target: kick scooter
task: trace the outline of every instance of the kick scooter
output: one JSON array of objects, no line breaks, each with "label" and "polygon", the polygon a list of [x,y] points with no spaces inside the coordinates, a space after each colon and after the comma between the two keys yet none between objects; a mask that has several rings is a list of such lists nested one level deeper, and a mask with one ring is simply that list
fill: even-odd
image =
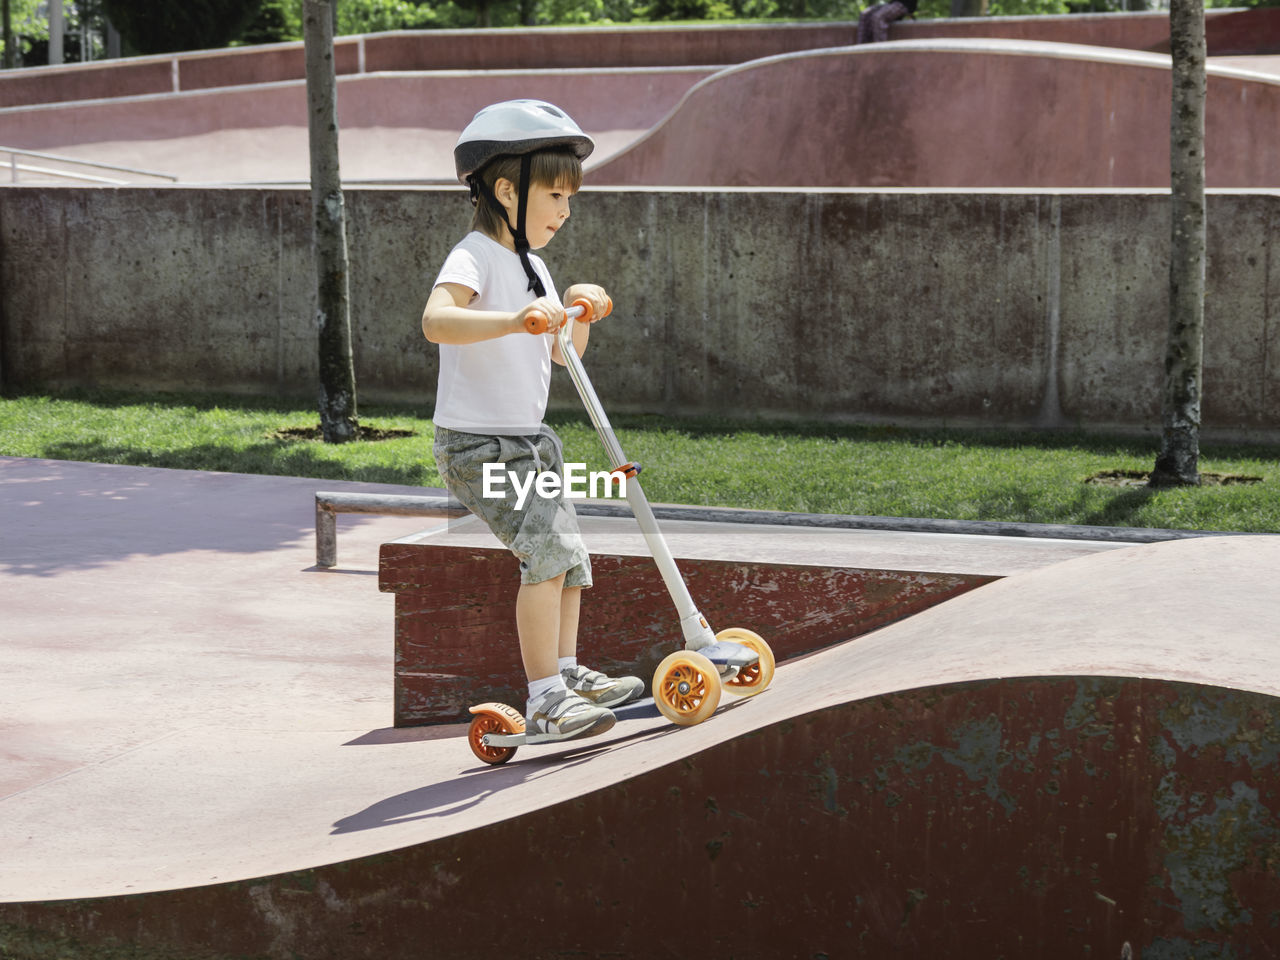
[{"label": "kick scooter", "polygon": [[[733,627],[714,633],[692,599],[639,482],[640,465],[627,460],[571,340],[573,323],[592,321],[592,306],[586,299],[579,299],[565,311],[565,320],[556,335],[565,364],[612,465],[612,473],[625,480],[626,497],[678,613],[685,648],[668,655],[656,668],[652,684],[653,704],[657,711],[677,725],[687,726],[703,722],[717,710],[723,689],[738,696],[754,696],[767,688],[775,672],[775,660],[769,645],[753,631]],[[486,703],[469,708],[473,715],[467,739],[476,757],[489,764],[505,763],[525,741],[525,720],[520,711],[501,703]],[[550,328],[546,316],[531,312],[524,321],[529,334],[542,335]],[[624,714],[643,704],[621,707]],[[604,315],[612,311],[611,301]]]}]

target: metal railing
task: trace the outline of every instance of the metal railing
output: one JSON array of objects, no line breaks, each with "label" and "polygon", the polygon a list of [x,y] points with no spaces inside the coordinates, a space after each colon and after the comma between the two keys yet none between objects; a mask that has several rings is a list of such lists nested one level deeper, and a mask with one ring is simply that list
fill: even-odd
[{"label": "metal railing", "polygon": [[[108,185],[122,185],[135,182],[140,178],[150,178],[173,182],[178,180],[177,176],[163,173],[15,148],[0,146],[0,156],[7,155],[11,183],[18,183],[23,174],[35,175],[39,179],[53,178]],[[127,179],[91,174],[78,168],[89,168],[130,175]],[[19,157],[60,164],[70,169],[23,163],[19,161]]]}]

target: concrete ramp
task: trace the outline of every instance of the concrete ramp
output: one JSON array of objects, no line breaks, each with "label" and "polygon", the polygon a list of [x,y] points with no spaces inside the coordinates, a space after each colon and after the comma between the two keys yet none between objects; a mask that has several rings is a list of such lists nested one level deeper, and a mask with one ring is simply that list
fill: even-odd
[{"label": "concrete ramp", "polygon": [[[1041,41],[955,38],[901,41],[779,55],[728,68],[694,86],[665,120],[623,153],[591,172],[592,185],[1006,188],[1168,187],[1169,57],[1150,53]],[[1280,110],[1280,78],[1272,74],[1210,65],[1206,138],[1216,147],[1209,152],[1207,174],[1209,187],[1272,187],[1280,185],[1280,174],[1270,159],[1280,150],[1280,128],[1262,120]]]},{"label": "concrete ramp", "polygon": [[[452,151],[459,132],[479,109],[492,102],[519,97],[543,98],[564,106],[597,141],[597,161],[630,144],[660,120],[693,84],[716,71],[711,67],[458,71],[361,73],[337,78],[340,146],[343,179],[456,183]],[[309,167],[305,80],[297,80],[0,108],[0,143],[7,146],[172,174],[184,182],[307,182]]]},{"label": "concrete ramp", "polygon": [[[139,699],[169,701],[151,740],[29,784],[0,801],[0,946],[18,957],[52,946],[91,957],[120,942],[150,956],[358,958],[617,956],[1122,956],[1267,956],[1280,884],[1277,874],[1280,663],[1280,599],[1271,582],[1280,554],[1278,537],[1217,537],[1104,550],[1010,575],[864,637],[781,665],[769,692],[725,707],[706,724],[681,730],[655,720],[627,720],[595,742],[523,751],[507,767],[481,767],[466,750],[463,727],[363,728],[334,678],[315,688],[309,670],[365,672],[366,638],[352,635],[349,665],[328,635],[341,621],[332,605],[314,653],[261,633],[256,656],[242,634],[194,644],[167,630],[145,635],[156,679],[174,673],[166,652],[182,654],[181,674],[228,688],[222,693],[125,677],[78,699],[97,705],[112,688],[128,693],[119,710],[160,709]],[[54,712],[78,704],[21,658],[8,671],[47,679],[24,687],[25,745],[59,739]],[[336,596],[372,579],[291,568],[303,589],[249,606],[265,615],[279,605],[304,621],[315,590]],[[21,506],[50,501],[22,462],[8,461],[6,479],[20,480],[6,529],[35,530]],[[162,495],[183,472],[130,470],[125,502]],[[159,533],[147,540],[147,555],[213,578],[227,565],[164,551]],[[64,584],[104,575],[121,598],[134,594],[122,567],[103,558],[91,571],[65,570]],[[265,697],[299,710],[295,689],[319,691],[297,723],[252,702]],[[50,630],[49,651],[74,677],[75,647]],[[15,652],[36,649],[29,618],[16,621]],[[285,677],[292,656],[292,686],[252,689],[259,679]],[[23,575],[29,591],[49,589],[11,564],[2,586]],[[276,550],[274,566],[308,548],[306,541]],[[352,558],[370,546],[353,534],[342,548]],[[222,592],[228,617],[247,601]],[[137,647],[115,638],[119,654],[137,658]],[[269,499],[287,529],[296,517]],[[246,704],[217,717],[217,702]],[[260,557],[228,558],[265,570]],[[298,480],[267,484],[287,494]]]}]

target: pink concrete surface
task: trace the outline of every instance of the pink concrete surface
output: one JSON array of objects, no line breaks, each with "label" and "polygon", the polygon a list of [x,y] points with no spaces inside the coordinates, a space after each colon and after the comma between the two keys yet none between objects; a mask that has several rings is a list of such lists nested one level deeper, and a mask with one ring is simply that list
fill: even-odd
[{"label": "pink concrete surface", "polygon": [[[784,54],[730,67],[610,68],[364,73],[339,77],[340,152],[347,180],[453,181],[452,148],[458,132],[480,106],[502,99],[532,95],[563,105],[599,142],[587,172],[591,185],[998,188],[1160,187],[1167,185],[1168,57],[1155,54],[1039,41],[943,38]],[[0,144],[172,175],[185,182],[305,182],[309,177],[304,82],[290,81],[0,109]],[[1256,188],[1280,186],[1280,174],[1271,159],[1280,149],[1280,126],[1260,120],[1280,112],[1280,56],[1226,57],[1210,64],[1207,174],[1209,187]],[[939,77],[945,77],[949,95],[935,96]]]},{"label": "pink concrete surface", "polygon": [[[529,801],[539,806],[592,788],[609,770],[559,771],[554,790],[535,800],[543,774],[517,777],[533,794],[498,803],[462,804],[447,817],[409,817],[376,831],[343,828],[357,812],[427,782],[448,785],[476,768],[459,726],[393,730],[393,597],[378,591],[378,545],[434,526],[414,518],[339,516],[339,566],[330,572],[314,567],[314,492],[319,489],[420,493],[416,488],[9,458],[0,458],[0,606],[2,617],[0,724],[0,901],[45,900],[195,886],[336,862],[476,827],[509,815]],[[863,565],[979,567],[986,572],[1026,570],[1116,546],[1075,542],[846,531],[721,532],[699,549],[775,553],[793,560],[836,549],[853,551]],[[660,734],[653,722],[621,725],[622,736]],[[682,737],[685,747],[715,743],[726,731]],[[659,752],[631,760],[645,768],[661,760]],[[768,709],[754,712],[758,724],[781,716]],[[616,523],[606,523],[611,549],[618,547]]]},{"label": "pink concrete surface", "polygon": [[[1169,52],[1169,26],[1167,10],[1141,12],[943,19],[904,20],[891,25],[890,40],[975,37],[1039,41],[1104,46],[1164,53]],[[1212,57],[1245,54],[1280,54],[1280,9],[1211,9],[1205,11],[1207,53]]]},{"label": "pink concrete surface", "polygon": [[[477,111],[490,102],[521,97],[543,98],[566,108],[597,141],[597,162],[626,146],[660,120],[692,85],[714,72],[711,68],[450,72],[342,76],[338,82],[340,159],[344,179],[455,180],[452,152],[458,133]],[[287,81],[208,90],[0,109],[0,145],[170,174],[185,182],[306,181],[310,177],[305,82]]]},{"label": "pink concrete surface", "polygon": [[[1032,41],[957,39],[904,41],[772,57],[726,69],[696,85],[665,120],[621,154],[591,169],[592,185],[995,188],[1036,187],[1071,189],[1168,186],[1169,59],[1154,54]],[[1207,180],[1210,187],[1272,187],[1280,185],[1280,170],[1272,160],[1280,151],[1280,127],[1262,119],[1280,114],[1280,77],[1209,66],[1207,121]]]},{"label": "pink concrete surface", "polygon": [[[335,67],[337,74],[386,71],[536,69],[576,67],[682,67],[692,65],[727,65],[781,53],[846,45],[853,41],[853,22],[807,22],[780,24],[616,25],[486,30],[399,31],[336,38]],[[304,77],[303,43],[294,42],[0,71],[0,107],[294,80]],[[980,37],[1057,42],[1168,52],[1168,19],[1163,11],[1045,16],[904,20],[890,25],[890,40]],[[1206,10],[1207,41],[1209,56],[1280,54],[1280,12],[1273,9],[1239,10]]]},{"label": "pink concrete surface", "polygon": [[[335,38],[335,72],[339,75],[395,71],[510,70],[659,67],[680,69],[700,65],[723,65],[794,50],[821,48],[851,42],[855,30],[852,23],[807,22],[787,24],[627,25],[481,30],[398,31]],[[185,91],[304,79],[304,43],[292,42],[25,68],[0,74],[0,107]]]},{"label": "pink concrete surface", "polygon": [[[579,953],[609,937],[611,956],[687,955],[688,929],[716,956],[818,945],[832,957],[851,934],[881,949],[977,958],[1031,943],[1037,956],[1077,956],[1083,943],[1108,956],[1132,940],[1134,957],[1188,930],[1202,942],[1264,949],[1276,878],[1249,855],[1224,852],[1233,832],[1264,837],[1275,796],[1259,792],[1274,766],[1274,698],[1280,696],[1280,598],[1270,581],[1280,559],[1280,537],[1221,537],[1106,549],[1031,567],[860,639],[780,666],[770,690],[681,731],[657,720],[626,720],[600,740],[524,751],[507,767],[479,767],[466,748],[463,727],[388,729],[390,659],[386,602],[372,574],[375,543],[406,523],[358,519],[340,534],[347,567],[328,573],[310,567],[311,481],[2,458],[0,496],[4,785],[0,797],[0,922],[99,944],[280,957],[420,959],[424,943],[450,957]],[[1205,892],[1242,908],[1228,927],[1200,928]],[[1202,852],[1192,834],[1215,805],[1231,824]]]}]

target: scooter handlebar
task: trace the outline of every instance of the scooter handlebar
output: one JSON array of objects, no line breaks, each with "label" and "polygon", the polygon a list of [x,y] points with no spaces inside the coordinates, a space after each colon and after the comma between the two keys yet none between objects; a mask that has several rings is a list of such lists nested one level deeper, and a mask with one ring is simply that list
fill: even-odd
[{"label": "scooter handlebar", "polygon": [[[584,298],[580,298],[564,311],[566,320],[576,320],[580,322],[592,322],[594,319],[591,303]],[[524,319],[525,329],[531,334],[539,335],[547,332],[549,328],[549,319],[540,311],[531,311]],[[603,316],[608,316],[612,311],[612,300],[608,299],[607,306]]]}]

